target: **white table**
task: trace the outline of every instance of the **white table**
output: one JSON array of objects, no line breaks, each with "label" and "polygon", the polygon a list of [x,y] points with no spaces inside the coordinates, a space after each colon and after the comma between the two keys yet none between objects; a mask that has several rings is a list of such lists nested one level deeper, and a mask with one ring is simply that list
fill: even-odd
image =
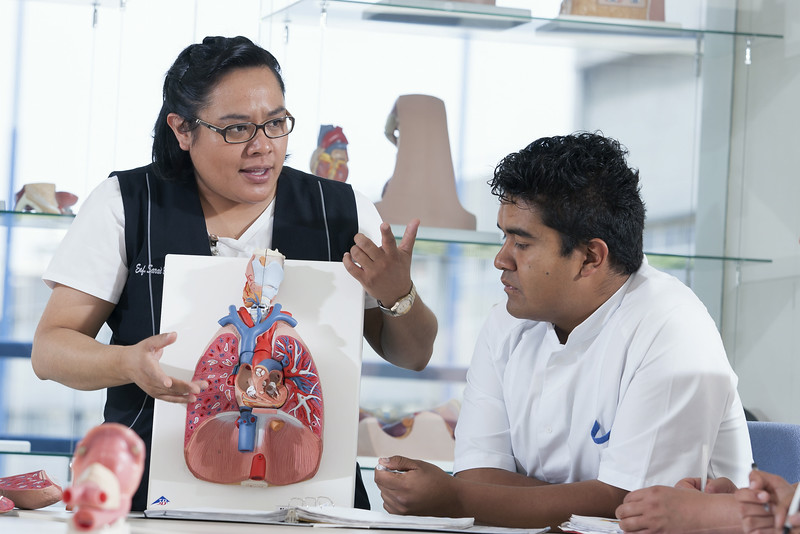
[{"label": "white table", "polygon": [[[244,533],[275,534],[301,534],[311,526],[306,525],[272,525],[245,523],[236,523],[204,521],[192,521],[169,519],[152,519],[144,518],[141,513],[132,513],[127,520],[130,534],[186,533],[211,534]],[[0,534],[62,534],[71,533],[68,521],[71,514],[63,509],[51,508],[37,510],[15,510],[6,514],[0,514]],[[373,533],[382,531],[342,528],[337,528],[337,534],[358,534]],[[97,534],[103,534],[101,529]]]}]

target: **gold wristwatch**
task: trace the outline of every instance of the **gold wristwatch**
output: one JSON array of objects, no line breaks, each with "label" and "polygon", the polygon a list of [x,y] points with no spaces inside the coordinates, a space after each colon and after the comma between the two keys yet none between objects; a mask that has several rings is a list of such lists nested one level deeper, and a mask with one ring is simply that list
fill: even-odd
[{"label": "gold wristwatch", "polygon": [[378,300],[378,303],[381,311],[390,316],[397,317],[403,316],[409,312],[416,299],[417,295],[416,289],[412,281],[412,285],[409,293],[396,301],[391,307],[387,308]]}]

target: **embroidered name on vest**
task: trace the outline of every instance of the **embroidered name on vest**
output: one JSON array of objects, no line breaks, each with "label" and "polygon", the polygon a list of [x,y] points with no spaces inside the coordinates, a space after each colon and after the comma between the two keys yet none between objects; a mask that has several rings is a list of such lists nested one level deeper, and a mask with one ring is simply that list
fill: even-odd
[{"label": "embroidered name on vest", "polygon": [[164,267],[155,267],[151,264],[145,265],[138,263],[135,267],[135,274],[143,276],[147,274],[159,275],[163,275]]}]

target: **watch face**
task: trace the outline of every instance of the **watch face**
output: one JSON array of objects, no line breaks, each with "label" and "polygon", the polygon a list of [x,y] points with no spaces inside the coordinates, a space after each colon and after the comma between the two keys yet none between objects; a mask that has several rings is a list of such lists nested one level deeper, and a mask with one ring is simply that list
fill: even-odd
[{"label": "watch face", "polygon": [[399,300],[396,304],[392,309],[393,312],[401,315],[406,313],[410,308],[412,303],[410,298],[404,297],[403,299]]}]

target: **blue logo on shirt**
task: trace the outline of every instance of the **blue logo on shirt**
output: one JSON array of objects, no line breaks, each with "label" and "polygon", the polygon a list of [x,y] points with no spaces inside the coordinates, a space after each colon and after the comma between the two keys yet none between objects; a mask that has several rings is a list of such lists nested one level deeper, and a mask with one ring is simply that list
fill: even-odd
[{"label": "blue logo on shirt", "polygon": [[610,430],[605,434],[601,436],[597,436],[600,430],[600,423],[596,420],[592,428],[591,433],[592,440],[597,444],[602,444],[608,441],[610,437],[611,432]]}]

